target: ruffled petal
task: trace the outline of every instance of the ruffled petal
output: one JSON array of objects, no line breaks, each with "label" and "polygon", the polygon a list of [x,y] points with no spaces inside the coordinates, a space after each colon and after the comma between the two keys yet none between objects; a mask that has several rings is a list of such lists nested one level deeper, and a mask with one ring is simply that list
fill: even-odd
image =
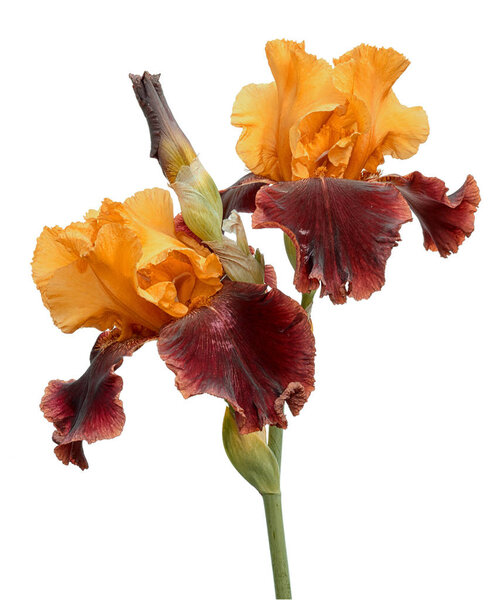
[{"label": "ruffled petal", "polygon": [[123,386],[122,378],[115,374],[115,370],[120,366],[125,356],[130,356],[151,337],[132,337],[128,339],[121,339],[119,330],[106,331],[99,336],[90,356],[90,365],[86,372],[77,380],[64,381],[54,380],[48,384],[40,405],[45,417],[56,426],[53,439],[57,445],[55,452],[58,458],[65,464],[73,463],[83,469],[89,468],[83,451],[82,440],[92,443],[104,439],[110,439],[119,435],[123,428],[125,420],[122,403],[119,396]]},{"label": "ruffled petal", "polygon": [[254,173],[278,181],[292,179],[291,163],[292,152],[299,136],[295,126],[309,113],[322,110],[332,110],[344,101],[344,95],[334,88],[332,81],[332,67],[325,61],[305,52],[304,44],[283,40],[275,40],[267,43],[266,48],[267,59],[276,83],[246,86],[237,97],[233,107],[232,124],[244,129],[236,147],[237,152],[248,168]]},{"label": "ruffled petal", "polygon": [[343,105],[339,106],[332,111],[311,113],[301,120],[297,127],[298,135],[298,140],[293,151],[292,165],[293,179],[300,179],[317,176],[322,172],[324,176],[335,177],[342,177],[349,162],[356,141],[359,135],[367,130],[370,120],[369,114],[364,103],[356,98],[352,98]]},{"label": "ruffled petal", "polygon": [[359,178],[363,169],[373,173],[384,160],[384,155],[388,154],[396,158],[405,159],[415,154],[420,144],[427,140],[429,129],[427,115],[421,107],[408,108],[400,103],[391,89],[395,82],[409,65],[409,61],[401,54],[390,48],[378,48],[362,44],[335,61],[333,75],[334,85],[349,96],[356,98],[364,103],[370,116],[370,126],[356,141],[344,177],[352,179]]},{"label": "ruffled petal", "polygon": [[277,180],[281,179],[281,173],[278,158],[277,140],[278,136],[278,102],[276,84],[273,82],[269,84],[251,84],[242,88],[235,100],[231,117],[231,124],[244,129],[236,145],[236,151],[249,170],[256,174]]},{"label": "ruffled petal", "polygon": [[161,357],[176,376],[176,385],[185,398],[196,394],[207,393],[226,399],[235,410],[236,420],[241,433],[249,433],[260,429],[267,424],[283,427],[288,426],[282,410],[282,400],[286,401],[294,415],[298,412],[314,387],[314,339],[306,313],[295,301],[276,289],[267,291],[267,286],[227,281],[221,291],[210,299],[209,304],[192,310],[186,317],[164,327],[160,332],[158,348]]},{"label": "ruffled petal", "polygon": [[74,223],[64,229],[58,226],[51,228],[45,227],[38,239],[32,263],[32,273],[33,279],[41,294],[45,307],[50,308],[47,302],[47,288],[51,278],[58,270],[79,260],[81,255],[88,252],[91,248],[94,229],[90,224]]},{"label": "ruffled petal", "polygon": [[397,245],[401,225],[411,219],[411,214],[406,203],[396,189],[389,184],[330,178],[312,178],[294,182],[285,182],[262,188],[256,196],[256,210],[253,215],[253,227],[258,228],[277,227],[283,230],[292,240],[296,249],[297,263],[294,282],[299,292],[308,293],[322,285],[321,296],[328,295],[334,303],[344,303],[348,295],[358,300],[367,298],[383,286],[385,265],[393,247]]},{"label": "ruffled petal", "polygon": [[242,177],[228,188],[220,191],[223,205],[223,215],[224,219],[229,217],[234,209],[238,212],[250,213],[255,210],[255,200],[256,194],[260,188],[266,185],[274,183],[274,181],[266,178],[255,175],[251,173]]},{"label": "ruffled petal", "polygon": [[474,229],[474,216],[480,201],[480,194],[479,189],[473,177],[469,174],[463,185],[451,195],[447,196],[448,189],[443,181],[437,178],[424,176],[419,172],[414,172],[404,177],[392,176],[382,179],[391,182],[401,193],[421,223],[424,236],[424,248],[439,252],[442,257],[446,257],[451,253],[455,253],[465,238],[470,236]]},{"label": "ruffled petal", "polygon": [[72,262],[56,270],[50,278],[45,287],[45,298],[56,325],[65,332],[70,333],[81,327],[95,327],[102,330],[111,329],[116,325],[122,330],[128,330],[134,325],[139,325],[156,332],[170,317],[154,305],[140,297],[138,290],[136,267],[142,255],[142,248],[137,235],[122,225],[115,223],[102,225],[97,235],[94,246],[85,253],[75,253]]}]

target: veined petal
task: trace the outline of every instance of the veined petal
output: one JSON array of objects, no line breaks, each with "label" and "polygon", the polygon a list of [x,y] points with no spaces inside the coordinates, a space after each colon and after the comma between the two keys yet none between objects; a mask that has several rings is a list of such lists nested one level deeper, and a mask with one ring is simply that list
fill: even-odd
[{"label": "veined petal", "polygon": [[64,381],[54,380],[48,384],[40,405],[45,417],[56,426],[53,439],[57,445],[55,452],[58,458],[65,464],[74,463],[82,469],[89,468],[82,447],[82,440],[91,443],[104,439],[114,438],[121,433],[125,420],[122,403],[119,396],[123,386],[122,378],[115,374],[115,370],[120,366],[125,356],[130,356],[150,338],[144,337],[132,337],[128,339],[120,339],[121,332],[117,329],[110,331],[106,331],[99,336],[90,356],[90,365],[86,372],[77,380]]},{"label": "veined petal", "polygon": [[331,111],[311,113],[301,120],[297,126],[297,142],[293,152],[292,167],[294,180],[317,176],[321,172],[326,176],[342,177],[350,159],[357,137],[367,129],[370,121],[369,115],[364,103],[353,97],[351,100]]},{"label": "veined petal", "polygon": [[92,246],[93,229],[89,224],[74,223],[64,229],[58,226],[51,228],[45,226],[37,242],[32,263],[32,273],[33,279],[41,294],[45,306],[49,308],[46,297],[48,283],[55,272],[79,260],[81,254],[89,251]]},{"label": "veined petal", "polygon": [[94,245],[87,253],[55,271],[46,285],[45,292],[46,301],[56,325],[65,332],[70,333],[81,327],[95,327],[102,330],[110,329],[117,325],[122,330],[127,331],[132,325],[140,325],[152,331],[158,331],[163,324],[169,320],[169,316],[152,304],[139,297],[136,271],[136,267],[142,255],[142,251],[139,239],[134,233],[122,225],[109,223],[99,229]]},{"label": "veined petal", "polygon": [[278,102],[276,84],[274,82],[267,84],[251,84],[242,88],[235,100],[231,117],[231,124],[244,129],[236,145],[236,151],[241,159],[252,173],[278,180],[282,178],[278,158],[277,138],[278,134]]},{"label": "veined petal", "polygon": [[276,83],[246,86],[237,97],[233,107],[232,124],[244,128],[236,148],[238,154],[253,173],[278,181],[292,179],[291,163],[292,153],[297,137],[294,126],[310,113],[323,110],[332,110],[344,101],[345,96],[334,87],[332,80],[332,67],[325,61],[305,52],[304,44],[283,40],[275,40],[266,44],[267,58]]},{"label": "veined petal", "polygon": [[297,262],[294,283],[299,292],[308,293],[322,285],[321,296],[328,295],[334,303],[344,303],[348,295],[358,300],[367,298],[383,286],[385,265],[393,247],[397,245],[401,225],[411,219],[410,210],[397,190],[389,184],[330,178],[312,178],[293,182],[285,182],[262,188],[256,196],[256,210],[253,215],[253,226],[257,228],[278,227],[288,235],[295,246]]},{"label": "veined petal", "polygon": [[336,87],[351,97],[356,98],[364,103],[370,115],[370,125],[367,132],[357,138],[354,149],[344,176],[351,179],[359,178],[363,169],[373,173],[384,160],[383,156],[387,154],[402,159],[408,158],[416,152],[420,144],[426,141],[429,131],[427,116],[421,107],[408,108],[400,103],[391,89],[394,83],[409,65],[409,61],[401,54],[390,48],[377,48],[363,44],[353,49],[334,62],[333,80]]},{"label": "veined petal", "polygon": [[242,177],[228,188],[220,191],[224,210],[223,214],[224,219],[229,217],[233,210],[239,212],[253,212],[255,209],[255,196],[259,189],[265,185],[275,183],[273,180],[255,175],[251,173]]},{"label": "veined petal", "polygon": [[465,238],[470,236],[474,229],[474,216],[480,201],[480,194],[479,189],[473,177],[469,174],[463,185],[451,195],[447,196],[448,189],[443,181],[437,178],[424,176],[419,172],[414,172],[404,177],[392,176],[382,179],[392,183],[401,193],[421,223],[424,236],[424,247],[433,251],[438,251],[442,257],[446,257],[451,253],[457,252],[458,248]]},{"label": "veined petal", "polygon": [[157,348],[161,357],[176,375],[176,384],[185,398],[205,392],[226,399],[234,409],[237,423],[241,433],[249,433],[260,429],[267,424],[283,427],[287,425],[282,408],[283,400],[287,402],[292,414],[297,414],[314,387],[314,339],[306,313],[296,302],[275,288],[267,292],[267,286],[227,281],[221,291],[210,299],[206,306],[200,306],[181,319],[161,329]]}]

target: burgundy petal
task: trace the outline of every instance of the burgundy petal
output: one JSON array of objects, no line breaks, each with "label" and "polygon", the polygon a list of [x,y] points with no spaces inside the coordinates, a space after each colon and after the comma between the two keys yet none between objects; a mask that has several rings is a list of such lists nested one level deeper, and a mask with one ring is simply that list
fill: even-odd
[{"label": "burgundy petal", "polygon": [[239,212],[253,212],[255,209],[255,198],[256,194],[260,188],[266,185],[274,183],[273,181],[250,173],[241,178],[228,188],[220,191],[223,205],[223,218],[229,217],[233,209]]},{"label": "burgundy petal", "polygon": [[260,429],[267,423],[285,428],[287,423],[282,410],[283,401],[287,401],[293,414],[297,414],[313,389],[315,345],[310,323],[304,310],[295,301],[276,289],[266,290],[268,286],[227,281],[221,291],[212,297],[209,305],[196,308],[184,317],[162,328],[158,343],[158,349],[161,357],[176,375],[176,384],[185,398],[205,392],[226,399],[234,409],[238,426],[242,433],[249,433]]},{"label": "burgundy petal", "polygon": [[277,276],[275,270],[273,266],[269,264],[266,264],[264,268],[264,277],[265,283],[269,286],[273,288],[277,288]]},{"label": "burgundy petal", "polygon": [[256,198],[256,209],[253,215],[253,227],[258,228],[279,227],[290,237],[296,247],[297,261],[294,283],[299,292],[308,293],[322,285],[321,296],[328,295],[334,303],[344,303],[348,295],[357,299],[365,299],[383,286],[385,265],[392,249],[400,239],[399,232],[401,225],[411,219],[411,213],[398,191],[391,184],[331,178],[313,178],[292,182],[283,182],[260,189]]},{"label": "burgundy petal", "polygon": [[55,452],[58,458],[65,464],[74,463],[82,469],[89,468],[82,447],[82,440],[92,443],[98,440],[116,437],[121,433],[125,420],[122,404],[119,395],[123,386],[122,378],[114,372],[122,364],[124,356],[130,356],[150,338],[142,337],[133,337],[120,341],[120,330],[115,330],[102,332],[91,352],[89,369],[77,380],[64,381],[58,380],[50,380],[40,405],[45,417],[55,425],[56,430],[53,435],[53,440],[57,445]]},{"label": "burgundy petal", "polygon": [[459,245],[474,231],[474,215],[480,201],[479,189],[473,177],[469,175],[461,188],[451,195],[447,196],[448,189],[443,181],[437,178],[427,177],[416,171],[404,177],[394,176],[383,178],[393,183],[401,193],[419,220],[423,229],[425,248],[439,252],[442,257],[446,257],[451,253],[457,252]]}]

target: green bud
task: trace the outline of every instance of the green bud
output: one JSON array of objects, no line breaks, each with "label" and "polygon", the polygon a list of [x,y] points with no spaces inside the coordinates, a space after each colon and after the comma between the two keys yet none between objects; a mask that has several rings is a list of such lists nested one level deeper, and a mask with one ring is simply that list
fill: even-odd
[{"label": "green bud", "polygon": [[208,245],[217,255],[221,262],[226,273],[231,280],[249,283],[255,283],[259,284],[264,283],[265,275],[263,256],[258,250],[253,257],[250,251],[244,227],[240,216],[236,211],[232,211],[231,216],[223,221],[223,231],[227,233],[231,233],[236,235],[236,242],[227,237],[214,241],[208,241]]},{"label": "green bud", "polygon": [[179,198],[183,219],[191,231],[204,241],[221,240],[223,236],[221,230],[223,210],[221,198],[217,188],[213,180],[197,157],[189,166],[182,166],[178,172],[176,179],[172,186]]},{"label": "green bud", "polygon": [[135,75],[130,75],[136,96],[149,125],[151,140],[151,157],[157,158],[162,169],[170,184],[178,195],[184,220],[190,230],[204,241],[218,240],[222,238],[221,227],[223,210],[221,198],[217,188],[211,177],[202,165],[189,141],[177,123],[167,103],[158,76],[145,72],[142,77]]},{"label": "green bud", "polygon": [[280,494],[279,473],[279,467],[274,454],[265,441],[265,432],[259,432],[242,435],[239,431],[234,417],[230,408],[226,408],[222,432],[224,448],[229,459],[237,471],[254,487],[262,494]]},{"label": "green bud", "polygon": [[233,210],[228,218],[223,220],[222,228],[225,233],[231,233],[236,235],[236,240],[237,244],[241,251],[247,255],[251,254],[248,243],[247,238],[242,220],[238,212]]},{"label": "green bud", "polygon": [[296,249],[294,244],[289,236],[284,232],[284,244],[287,256],[290,263],[294,270],[296,267]]},{"label": "green bud", "polygon": [[255,283],[259,284],[264,283],[264,276],[265,274],[263,265],[250,254],[243,252],[236,242],[228,238],[224,237],[221,241],[209,241],[208,245],[212,251],[216,253],[221,262],[225,272],[231,280],[248,283]]}]

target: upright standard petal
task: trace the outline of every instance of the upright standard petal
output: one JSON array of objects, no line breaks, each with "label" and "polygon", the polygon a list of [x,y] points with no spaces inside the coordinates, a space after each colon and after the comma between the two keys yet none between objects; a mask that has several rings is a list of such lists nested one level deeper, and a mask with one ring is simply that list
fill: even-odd
[{"label": "upright standard petal", "polygon": [[77,380],[64,381],[54,380],[48,384],[40,405],[45,417],[56,426],[53,439],[57,445],[55,452],[58,458],[65,464],[73,463],[83,469],[89,468],[83,451],[82,442],[92,443],[104,439],[110,439],[119,435],[123,428],[125,420],[122,403],[119,396],[123,386],[122,378],[114,373],[121,364],[125,356],[130,356],[150,338],[142,336],[121,340],[121,332],[116,329],[111,331],[106,331],[99,336],[90,356],[90,365],[86,372]]},{"label": "upright standard petal", "polygon": [[161,329],[158,344],[159,355],[176,375],[176,385],[186,399],[195,394],[207,393],[224,398],[234,408],[237,424],[242,434],[257,431],[267,424],[287,427],[283,409],[284,399],[293,414],[297,414],[313,389],[315,344],[309,321],[305,312],[295,301],[276,289],[267,291],[267,286],[226,281],[222,290],[205,305],[193,310],[185,317]]},{"label": "upright standard petal", "polygon": [[305,52],[304,44],[283,40],[276,40],[267,43],[266,50],[268,61],[276,83],[257,85],[252,84],[244,88],[237,97],[233,107],[232,124],[244,128],[236,147],[238,154],[252,172],[276,181],[292,179],[291,161],[293,148],[298,138],[296,126],[304,117],[313,112],[333,110],[344,101],[345,96],[336,89],[332,82],[332,67],[325,61]]},{"label": "upright standard petal", "polygon": [[409,65],[409,61],[401,54],[390,48],[378,48],[362,44],[335,61],[333,76],[335,86],[351,98],[356,98],[364,103],[370,116],[370,125],[366,131],[356,139],[354,148],[344,175],[345,178],[354,179],[359,178],[363,169],[373,173],[384,160],[383,156],[388,154],[396,158],[404,159],[414,155],[420,144],[426,141],[429,131],[427,116],[421,107],[408,108],[400,103],[391,89],[395,82]]},{"label": "upright standard petal", "polygon": [[294,182],[285,182],[262,188],[257,195],[253,223],[254,228],[278,227],[288,235],[296,249],[296,267],[294,283],[299,292],[308,293],[322,285],[321,296],[328,295],[334,303],[344,303],[348,295],[358,300],[367,298],[383,286],[385,265],[393,247],[397,245],[401,225],[411,219],[410,210],[397,190],[389,184],[330,178],[312,178]]},{"label": "upright standard petal", "polygon": [[474,229],[474,216],[480,201],[480,194],[479,189],[473,177],[469,174],[463,185],[455,192],[447,197],[448,189],[443,181],[437,178],[424,176],[419,172],[414,172],[404,177],[391,176],[382,179],[391,182],[401,193],[419,220],[423,230],[425,248],[434,251],[438,251],[442,257],[446,257],[451,253],[455,253],[465,238],[470,236]]}]

